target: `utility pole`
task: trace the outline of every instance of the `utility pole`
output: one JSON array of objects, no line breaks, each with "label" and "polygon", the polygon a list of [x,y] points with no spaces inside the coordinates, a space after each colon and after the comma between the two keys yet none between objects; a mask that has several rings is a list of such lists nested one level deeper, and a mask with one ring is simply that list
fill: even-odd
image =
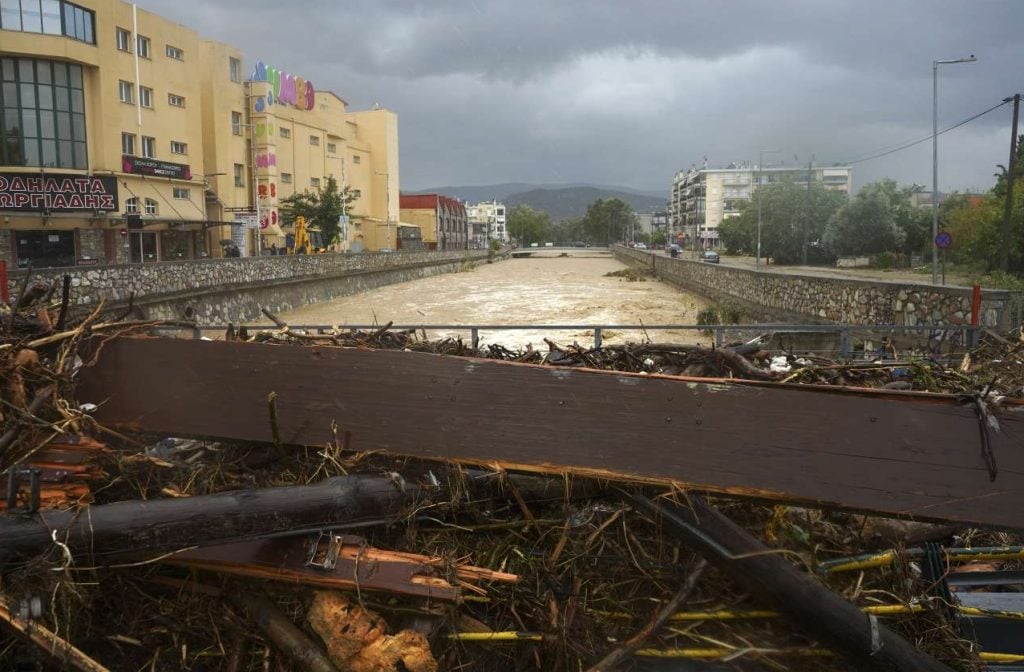
[{"label": "utility pole", "polygon": [[[1018,131],[1018,122],[1021,96],[1018,92],[1012,98],[1014,104],[1010,149],[1010,156],[1007,168],[1007,174],[1006,197],[1004,209],[1004,218],[1000,237],[1003,242],[999,247],[999,267],[1001,271],[1007,272],[1009,267],[1009,243],[1011,232],[1011,226],[1013,203],[1013,193],[1015,177]],[[1011,98],[1007,98],[1008,103]]]}]

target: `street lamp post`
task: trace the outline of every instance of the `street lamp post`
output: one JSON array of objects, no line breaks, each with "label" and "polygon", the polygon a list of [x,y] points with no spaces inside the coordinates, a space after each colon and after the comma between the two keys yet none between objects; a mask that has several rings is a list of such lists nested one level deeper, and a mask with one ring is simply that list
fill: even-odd
[{"label": "street lamp post", "polygon": [[937,138],[938,134],[937,113],[937,74],[939,65],[975,62],[976,58],[973,54],[968,57],[949,60],[933,60],[933,160],[932,207],[932,285],[938,285],[938,248],[935,241],[938,234],[938,161]]},{"label": "street lamp post", "polygon": [[764,154],[778,153],[782,150],[759,150],[759,158],[757,170],[757,186],[758,216],[757,229],[756,252],[756,258],[755,265],[757,269],[760,269],[761,261],[761,241],[762,219],[762,211],[761,186]]}]

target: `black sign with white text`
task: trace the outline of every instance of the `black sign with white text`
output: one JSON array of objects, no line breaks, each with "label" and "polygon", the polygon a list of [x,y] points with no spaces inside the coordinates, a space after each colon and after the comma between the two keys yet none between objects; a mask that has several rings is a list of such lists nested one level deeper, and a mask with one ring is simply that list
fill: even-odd
[{"label": "black sign with white text", "polygon": [[127,173],[147,175],[185,180],[191,180],[191,173],[189,165],[156,160],[149,158],[124,155],[122,159],[122,170]]},{"label": "black sign with white text", "polygon": [[99,211],[116,212],[119,208],[117,179],[113,176],[91,176],[76,174],[36,173],[0,173],[0,211],[39,212],[58,212]]}]

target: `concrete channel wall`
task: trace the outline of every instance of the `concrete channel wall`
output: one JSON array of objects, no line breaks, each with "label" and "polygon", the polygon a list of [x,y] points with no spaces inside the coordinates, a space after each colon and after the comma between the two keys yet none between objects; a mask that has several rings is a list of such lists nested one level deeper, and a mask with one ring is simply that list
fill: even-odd
[{"label": "concrete channel wall", "polygon": [[[457,250],[383,253],[306,255],[184,261],[146,264],[50,269],[32,272],[31,283],[60,284],[64,275],[71,275],[71,304],[82,311],[103,302],[110,308],[127,307],[131,296],[134,317],[148,319],[194,319],[201,326],[250,321],[261,317],[260,307],[277,312],[401,282],[457,271],[469,265],[488,262],[489,254],[486,250]],[[8,283],[12,297],[19,293],[26,271],[12,272]]]},{"label": "concrete channel wall", "polygon": [[[768,270],[754,270],[668,257],[661,253],[616,247],[613,254],[623,262],[653,268],[658,278],[715,300],[731,299],[769,319],[793,321],[910,326],[943,326],[969,324],[971,316],[971,288],[775,272]],[[981,324],[988,327],[1011,328],[1021,323],[1022,293],[1003,290],[982,290]]]}]

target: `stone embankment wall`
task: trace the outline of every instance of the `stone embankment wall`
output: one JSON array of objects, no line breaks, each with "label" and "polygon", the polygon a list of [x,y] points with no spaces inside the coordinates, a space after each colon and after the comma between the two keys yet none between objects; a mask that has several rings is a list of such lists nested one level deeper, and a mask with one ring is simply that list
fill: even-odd
[{"label": "stone embankment wall", "polygon": [[[944,326],[970,323],[972,292],[971,288],[867,280],[753,270],[667,257],[662,254],[617,247],[614,252],[617,258],[627,263],[653,268],[658,278],[716,300],[732,299],[770,319],[793,321],[916,326]],[[1019,292],[1000,290],[982,290],[981,323],[986,326],[1008,328],[1020,323],[1022,298]]]},{"label": "stone embankment wall", "polygon": [[[200,326],[234,323],[261,318],[260,307],[276,312],[396,283],[460,270],[465,266],[488,261],[489,252],[459,250],[361,254],[329,254],[198,260],[177,262],[50,269],[32,272],[31,283],[60,283],[66,274],[71,276],[71,304],[83,310],[103,302],[109,308],[128,307],[130,297],[136,317],[148,319],[195,319]],[[12,297],[19,293],[26,271],[10,273],[8,284]]]}]

